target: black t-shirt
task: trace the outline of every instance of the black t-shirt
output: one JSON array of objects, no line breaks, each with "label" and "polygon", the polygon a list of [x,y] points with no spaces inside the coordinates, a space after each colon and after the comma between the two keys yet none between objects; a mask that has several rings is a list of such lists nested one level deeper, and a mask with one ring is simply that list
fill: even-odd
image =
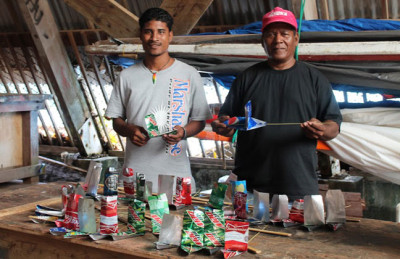
[{"label": "black t-shirt", "polygon": [[252,103],[252,117],[268,122],[266,127],[248,131],[239,131],[237,142],[234,173],[238,175],[239,179],[246,180],[248,188],[272,194],[287,194],[290,199],[302,198],[306,195],[318,194],[318,182],[316,172],[317,163],[316,146],[316,141],[305,137],[299,125],[268,126],[268,123],[299,123],[304,122],[314,117],[322,121],[331,120],[335,121],[340,125],[342,118],[329,82],[319,71],[301,62],[297,62],[294,66],[286,70],[274,70],[265,62],[261,62],[244,71],[234,82],[223,106],[220,111],[220,115],[244,116],[244,106],[250,99]]}]

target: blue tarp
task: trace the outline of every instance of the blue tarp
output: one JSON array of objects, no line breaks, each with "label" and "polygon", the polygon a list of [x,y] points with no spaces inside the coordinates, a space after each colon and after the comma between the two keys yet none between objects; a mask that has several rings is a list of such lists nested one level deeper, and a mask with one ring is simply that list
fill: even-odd
[{"label": "blue tarp", "polygon": [[[373,31],[396,30],[400,30],[400,21],[381,20],[358,18],[352,18],[354,19],[334,20],[303,20],[301,27],[301,32],[314,32],[323,31],[327,32],[332,31]],[[226,31],[221,33],[203,33],[199,34],[201,35],[233,34],[231,35],[239,34],[261,34],[262,21],[258,21],[235,29]],[[299,23],[299,19],[297,22]]]}]

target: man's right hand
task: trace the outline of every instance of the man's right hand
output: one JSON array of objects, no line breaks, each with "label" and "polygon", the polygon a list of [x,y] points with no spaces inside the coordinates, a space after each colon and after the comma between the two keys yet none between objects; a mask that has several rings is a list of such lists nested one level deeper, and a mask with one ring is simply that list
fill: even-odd
[{"label": "man's right hand", "polygon": [[140,146],[144,146],[148,141],[150,139],[147,132],[143,127],[129,124],[131,125],[127,126],[129,127],[129,135],[128,137],[131,142],[135,145]]},{"label": "man's right hand", "polygon": [[234,135],[235,130],[232,128],[227,127],[227,125],[223,123],[225,121],[229,119],[231,117],[229,116],[222,116],[212,122],[211,124],[212,128],[212,130],[218,134],[223,136],[230,137]]}]

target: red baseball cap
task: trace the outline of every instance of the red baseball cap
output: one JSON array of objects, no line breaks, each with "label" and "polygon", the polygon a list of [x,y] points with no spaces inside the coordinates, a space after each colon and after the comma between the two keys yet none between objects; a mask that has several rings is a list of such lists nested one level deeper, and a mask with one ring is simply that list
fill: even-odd
[{"label": "red baseball cap", "polygon": [[297,23],[296,19],[294,15],[291,11],[286,10],[279,7],[275,7],[274,9],[264,15],[262,21],[262,32],[264,31],[265,27],[272,23],[279,22],[287,23],[288,24],[292,26],[297,30]]}]

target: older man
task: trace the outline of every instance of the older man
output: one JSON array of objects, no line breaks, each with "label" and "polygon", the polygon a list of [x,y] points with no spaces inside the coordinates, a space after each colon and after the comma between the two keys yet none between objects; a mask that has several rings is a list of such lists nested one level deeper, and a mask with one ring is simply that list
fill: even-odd
[{"label": "older man", "polygon": [[[234,171],[240,179],[247,180],[248,188],[272,194],[287,194],[290,200],[302,198],[306,195],[318,194],[318,179],[316,173],[317,162],[316,149],[317,140],[329,140],[337,136],[342,118],[329,82],[320,72],[304,63],[296,61],[294,54],[299,41],[296,18],[290,11],[277,7],[270,12],[264,15],[262,23],[262,45],[267,53],[268,59],[251,67],[245,71],[235,80],[219,114],[219,119],[212,123],[213,129],[216,133],[226,136],[234,135],[234,130],[221,123],[231,116],[244,116],[244,106],[250,99],[252,103],[252,117],[272,123],[283,123],[279,126],[272,125],[249,131],[240,131],[238,135]],[[296,123],[300,123],[296,125],[284,125],[284,123]]]}]

